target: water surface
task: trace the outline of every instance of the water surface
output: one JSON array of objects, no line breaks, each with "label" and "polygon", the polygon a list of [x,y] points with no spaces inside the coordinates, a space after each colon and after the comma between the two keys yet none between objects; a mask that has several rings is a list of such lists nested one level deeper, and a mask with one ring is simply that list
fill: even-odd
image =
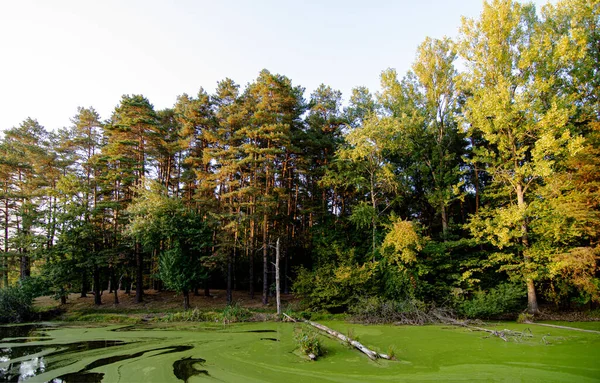
[{"label": "water surface", "polygon": [[395,351],[397,361],[374,361],[334,340],[323,338],[326,355],[314,363],[299,355],[293,339],[299,325],[287,323],[260,323],[229,325],[208,324],[117,326],[89,327],[57,324],[51,327],[47,325],[13,326],[0,327],[0,382],[145,382],[195,382],[210,381],[233,382],[384,382],[407,381],[464,381],[591,382],[600,380],[600,367],[597,362],[600,355],[600,335],[559,329],[513,324],[500,324],[499,329],[507,328],[517,330],[531,329],[533,337],[507,342],[484,333],[444,326],[364,326],[335,321],[322,323],[345,333],[350,332],[364,344],[383,352]]}]

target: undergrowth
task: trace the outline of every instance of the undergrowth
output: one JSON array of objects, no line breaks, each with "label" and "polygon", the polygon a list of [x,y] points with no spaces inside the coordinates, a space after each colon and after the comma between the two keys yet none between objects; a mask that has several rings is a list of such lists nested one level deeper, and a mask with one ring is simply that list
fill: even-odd
[{"label": "undergrowth", "polygon": [[26,289],[19,285],[1,289],[0,290],[0,323],[17,323],[29,320],[32,314],[32,303],[33,297]]},{"label": "undergrowth", "polygon": [[377,297],[360,298],[356,305],[352,307],[350,311],[351,319],[356,322],[371,324],[384,324],[391,323],[400,324],[421,325],[441,322],[443,318],[454,317],[453,311],[447,309],[436,307],[415,299],[409,299],[401,301],[387,300]]},{"label": "undergrowth", "polygon": [[172,313],[168,313],[167,315],[160,317],[156,320],[163,322],[212,322],[219,321],[220,317],[220,314],[213,312],[202,312],[196,308],[196,309],[179,312]]},{"label": "undergrowth", "polygon": [[89,314],[78,312],[74,312],[62,317],[62,320],[70,322],[83,322],[106,323],[126,323],[133,324],[141,322],[141,318],[128,315],[124,314],[113,314],[109,313],[107,314],[99,313]]}]

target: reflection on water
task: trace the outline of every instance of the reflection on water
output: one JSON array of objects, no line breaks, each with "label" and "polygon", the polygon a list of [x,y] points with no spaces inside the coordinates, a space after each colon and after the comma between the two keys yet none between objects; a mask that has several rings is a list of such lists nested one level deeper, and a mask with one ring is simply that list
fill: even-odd
[{"label": "reflection on water", "polygon": [[[0,349],[0,382],[22,382],[50,370],[72,364],[80,360],[80,353],[92,350],[131,345],[138,342],[126,342],[118,340],[91,340],[62,344],[53,344],[49,342],[42,345],[29,345],[17,343],[4,343]],[[109,356],[96,359],[77,372],[65,374],[51,380],[52,383],[89,382],[101,382],[105,374],[89,372],[96,368],[143,356],[149,353],[153,353],[150,358],[161,355],[189,351],[195,347],[189,345],[172,345],[164,347],[152,348],[136,352]],[[204,359],[191,359],[187,358],[174,363],[174,374],[182,380],[187,381],[191,376],[201,374],[209,375],[206,370],[197,370],[193,364],[204,363]],[[18,334],[22,335],[26,331],[32,332],[35,326],[31,326],[27,331],[24,327],[10,333],[10,335]],[[52,341],[52,337],[47,339]]]},{"label": "reflection on water", "polygon": [[173,367],[173,371],[175,375],[178,379],[182,380],[186,383],[188,383],[189,378],[196,375],[204,375],[209,376],[208,370],[202,369],[197,369],[194,365],[203,365],[206,360],[199,358],[194,359],[190,357],[188,357],[174,362]]},{"label": "reflection on water", "polygon": [[0,340],[5,340],[3,339],[9,338],[26,337],[30,335],[32,331],[40,327],[41,326],[34,324],[29,325],[20,325],[4,326],[0,326]]},{"label": "reflection on water", "polygon": [[45,372],[46,368],[43,357],[36,357],[30,360],[21,362],[19,368],[19,381],[26,380],[32,377],[40,374]]},{"label": "reflection on water", "polygon": [[[45,372],[53,367],[53,364],[48,362],[49,359],[57,356],[73,355],[73,359],[76,359],[76,354],[85,351],[111,347],[127,344],[126,342],[115,340],[100,340],[77,342],[62,344],[26,345],[18,343],[14,343],[10,340],[10,343],[5,343],[6,347],[0,348],[0,382],[21,382]],[[20,329],[10,332],[11,335],[25,331],[32,332],[32,328],[36,328],[36,326],[18,326]],[[80,381],[71,377],[67,380],[62,381]],[[30,327],[28,331],[24,327]],[[44,340],[52,340],[50,337]],[[60,365],[64,365],[64,360]],[[4,339],[10,339],[10,336]]]}]

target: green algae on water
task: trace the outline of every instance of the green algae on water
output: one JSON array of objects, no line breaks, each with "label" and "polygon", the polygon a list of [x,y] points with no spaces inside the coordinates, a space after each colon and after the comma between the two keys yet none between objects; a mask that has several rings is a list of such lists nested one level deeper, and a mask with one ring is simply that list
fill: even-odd
[{"label": "green algae on water", "polygon": [[52,328],[30,329],[31,342],[16,343],[0,340],[0,382],[16,380],[21,372],[27,373],[27,382],[68,382],[72,381],[109,382],[190,382],[213,380],[228,382],[313,382],[474,381],[584,382],[600,381],[600,366],[596,363],[600,351],[600,335],[566,330],[502,322],[495,328],[521,331],[529,327],[534,336],[520,341],[505,342],[486,333],[469,331],[462,328],[442,326],[365,326],[336,321],[322,323],[345,334],[350,328],[365,346],[380,351],[394,348],[397,361],[372,361],[357,351],[331,339],[323,337],[324,356],[314,363],[298,355],[293,337],[294,325],[289,323],[197,324],[117,326],[93,327],[63,325]]}]

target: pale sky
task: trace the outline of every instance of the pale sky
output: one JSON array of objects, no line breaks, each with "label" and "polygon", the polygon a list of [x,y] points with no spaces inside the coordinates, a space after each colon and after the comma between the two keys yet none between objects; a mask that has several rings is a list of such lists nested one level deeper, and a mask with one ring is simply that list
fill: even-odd
[{"label": "pale sky", "polygon": [[386,68],[396,68],[401,76],[408,70],[414,59],[417,46],[427,37],[457,36],[462,16],[477,17],[483,8],[481,0],[346,0],[272,1],[112,0],[0,0],[0,130],[19,125],[27,117],[35,118],[48,129],[69,126],[78,106],[92,106],[107,120],[123,94],[144,94],[157,109],[172,107],[178,95],[185,93],[195,95],[201,86],[212,94],[218,81],[229,77],[242,86],[255,79],[262,68],[290,77],[293,83],[306,88],[305,98],[321,83],[342,91],[346,100],[352,87],[363,85],[375,92],[379,89],[379,74]]}]

